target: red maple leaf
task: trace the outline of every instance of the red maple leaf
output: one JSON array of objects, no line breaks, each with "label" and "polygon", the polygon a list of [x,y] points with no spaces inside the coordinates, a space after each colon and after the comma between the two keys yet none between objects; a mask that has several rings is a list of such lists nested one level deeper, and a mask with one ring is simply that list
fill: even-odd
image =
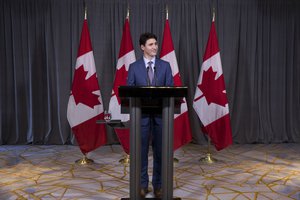
[{"label": "red maple leaf", "polygon": [[126,68],[124,64],[120,69],[116,71],[115,79],[114,83],[113,90],[118,100],[118,103],[121,104],[121,99],[120,101],[118,87],[121,86],[126,85],[126,81],[128,73],[126,70]]},{"label": "red maple leaf", "polygon": [[210,103],[215,103],[217,104],[225,107],[228,101],[227,100],[226,93],[224,92],[225,90],[224,78],[223,75],[222,75],[215,80],[215,77],[217,73],[212,70],[212,68],[211,66],[208,70],[203,72],[203,75],[202,82],[198,87],[203,93],[203,95],[193,101],[196,101],[204,96],[209,106]]},{"label": "red maple leaf", "polygon": [[84,71],[84,67],[80,66],[79,68],[75,70],[74,78],[72,88],[72,93],[74,97],[76,105],[80,103],[84,104],[92,108],[96,105],[97,105],[101,104],[99,100],[98,101],[99,95],[93,94],[92,92],[99,90],[98,79],[97,81],[96,73],[90,77],[86,80],[85,81],[86,74],[87,76],[87,71]]}]

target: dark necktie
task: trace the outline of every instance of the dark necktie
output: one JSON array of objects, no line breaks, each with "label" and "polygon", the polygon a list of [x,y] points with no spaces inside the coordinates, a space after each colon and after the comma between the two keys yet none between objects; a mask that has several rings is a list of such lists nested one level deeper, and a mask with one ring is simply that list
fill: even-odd
[{"label": "dark necktie", "polygon": [[153,81],[154,75],[152,67],[152,63],[154,62],[150,61],[148,63],[148,75],[150,84],[151,86]]}]

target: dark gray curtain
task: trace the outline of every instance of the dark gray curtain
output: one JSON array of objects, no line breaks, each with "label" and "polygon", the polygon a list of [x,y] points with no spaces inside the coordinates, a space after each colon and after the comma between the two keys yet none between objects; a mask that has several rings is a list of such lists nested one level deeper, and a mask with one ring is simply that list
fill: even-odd
[{"label": "dark gray curtain", "polygon": [[[148,31],[156,33],[161,43],[165,17],[165,6],[169,7],[169,18],[174,45],[183,82],[189,89],[188,99],[189,113],[195,143],[204,143],[206,139],[201,132],[199,119],[192,108],[192,102],[211,23],[213,6],[216,13],[216,25],[230,109],[234,143],[267,143],[300,142],[300,1],[295,0],[170,0],[86,0],[88,11],[88,20],[100,86],[105,108],[108,108],[109,101],[113,83],[123,26],[128,4],[130,8],[130,25],[137,58],[142,55],[138,45],[139,34]],[[71,86],[84,13],[83,0],[0,0],[0,104],[1,108],[0,123],[0,144],[74,144],[75,142],[66,118],[67,103]],[[112,129],[108,128],[108,144],[118,142]]]}]

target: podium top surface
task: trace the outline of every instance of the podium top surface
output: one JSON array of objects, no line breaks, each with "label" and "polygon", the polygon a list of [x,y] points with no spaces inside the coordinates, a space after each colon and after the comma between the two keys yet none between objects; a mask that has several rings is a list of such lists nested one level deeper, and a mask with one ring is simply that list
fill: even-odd
[{"label": "podium top surface", "polygon": [[187,95],[187,87],[183,86],[164,87],[158,86],[160,87],[148,86],[119,86],[119,96],[122,97],[153,97],[157,98],[168,97],[186,97]]}]

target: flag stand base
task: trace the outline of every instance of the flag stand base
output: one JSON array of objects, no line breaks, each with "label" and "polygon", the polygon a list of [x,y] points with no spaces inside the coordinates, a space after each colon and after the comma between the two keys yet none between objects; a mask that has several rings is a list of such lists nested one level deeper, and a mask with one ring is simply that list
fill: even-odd
[{"label": "flag stand base", "polygon": [[83,158],[75,161],[75,163],[81,165],[85,165],[94,163],[94,161],[93,160],[88,158],[85,156]]},{"label": "flag stand base", "polygon": [[130,157],[127,153],[124,157],[125,158],[120,159],[119,162],[120,163],[122,163],[124,165],[129,165],[130,161]]},{"label": "flag stand base", "polygon": [[205,157],[199,159],[200,162],[202,162],[210,164],[217,162],[217,160],[213,158],[212,157],[210,153],[207,153]]},{"label": "flag stand base", "polygon": [[180,160],[174,157],[173,160],[174,163],[178,163],[179,161]]},{"label": "flag stand base", "polygon": [[199,161],[204,163],[211,164],[217,162],[217,159],[212,158],[212,154],[210,152],[210,142],[211,144],[210,139],[208,136],[208,149],[207,153],[205,157],[201,158],[200,159]]}]

